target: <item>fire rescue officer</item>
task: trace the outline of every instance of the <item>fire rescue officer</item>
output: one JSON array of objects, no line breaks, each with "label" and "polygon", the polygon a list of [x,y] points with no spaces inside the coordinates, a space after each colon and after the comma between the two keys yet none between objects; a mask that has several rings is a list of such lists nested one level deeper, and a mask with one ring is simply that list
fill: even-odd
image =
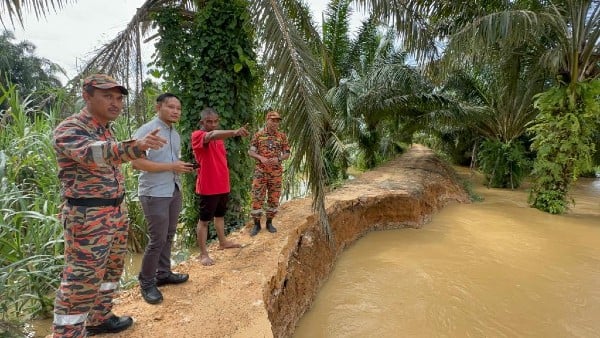
[{"label": "fire rescue officer", "polygon": [[157,135],[160,130],[154,130],[137,140],[117,142],[108,124],[120,115],[128,90],[109,75],[95,74],[84,79],[82,95],[86,105],[80,112],[69,117],[59,124],[55,130],[53,140],[59,168],[58,176],[61,182],[61,194],[65,200],[60,215],[64,230],[65,262],[54,306],[53,337],[81,337],[103,333],[114,333],[122,331],[131,326],[134,320],[128,316],[117,316],[112,313],[112,299],[122,273],[127,249],[128,222],[126,205],[124,201],[124,179],[120,167],[122,163],[143,157],[147,149],[160,149],[167,140]]},{"label": "fire rescue officer", "polygon": [[252,208],[251,215],[254,221],[254,226],[249,234],[254,237],[261,229],[261,220],[263,213],[263,205],[265,201],[265,195],[267,196],[266,209],[266,227],[269,232],[273,233],[278,230],[273,226],[272,221],[277,212],[281,190],[283,169],[282,162],[290,157],[290,149],[286,135],[278,130],[281,118],[277,111],[269,111],[266,116],[266,125],[253,136],[248,154],[257,161],[254,170],[252,186]]}]

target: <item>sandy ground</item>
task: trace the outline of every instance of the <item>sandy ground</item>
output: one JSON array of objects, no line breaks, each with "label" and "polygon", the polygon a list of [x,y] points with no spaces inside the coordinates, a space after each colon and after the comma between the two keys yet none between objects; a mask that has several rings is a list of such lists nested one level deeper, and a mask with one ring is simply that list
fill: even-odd
[{"label": "sandy ground", "polygon": [[219,337],[272,337],[271,328],[263,300],[263,288],[271,276],[278,263],[279,254],[290,233],[294,234],[294,225],[298,219],[305,219],[310,213],[310,200],[299,200],[285,203],[274,223],[278,229],[278,233],[272,234],[263,229],[256,237],[249,237],[249,226],[228,236],[230,240],[242,244],[242,248],[236,249],[218,250],[218,243],[212,243],[209,247],[209,253],[215,264],[211,266],[203,266],[196,258],[182,263],[172,270],[190,274],[190,280],[183,284],[160,287],[165,301],[157,305],[151,305],[142,300],[138,286],[123,293],[115,302],[114,312],[120,315],[125,314],[132,315],[135,320],[134,327],[119,335],[109,335],[113,337]]}]

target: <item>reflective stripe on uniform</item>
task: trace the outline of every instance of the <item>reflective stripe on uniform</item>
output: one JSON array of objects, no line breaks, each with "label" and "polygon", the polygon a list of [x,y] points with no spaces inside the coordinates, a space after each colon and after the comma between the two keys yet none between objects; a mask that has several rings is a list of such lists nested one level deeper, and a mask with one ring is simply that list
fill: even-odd
[{"label": "reflective stripe on uniform", "polygon": [[58,314],[55,313],[53,323],[58,326],[74,325],[79,323],[83,323],[86,319],[87,317],[87,313],[79,314],[64,315]]},{"label": "reflective stripe on uniform", "polygon": [[251,215],[262,215],[263,211],[262,209],[256,209],[251,211]]},{"label": "reflective stripe on uniform", "polygon": [[115,282],[105,282],[101,284],[99,290],[102,291],[106,291],[113,290],[117,288],[117,283]]},{"label": "reflective stripe on uniform", "polygon": [[106,163],[103,155],[103,145],[107,143],[104,141],[97,141],[92,143],[91,143],[90,147],[92,151],[92,153],[93,159],[96,164],[104,164]]}]

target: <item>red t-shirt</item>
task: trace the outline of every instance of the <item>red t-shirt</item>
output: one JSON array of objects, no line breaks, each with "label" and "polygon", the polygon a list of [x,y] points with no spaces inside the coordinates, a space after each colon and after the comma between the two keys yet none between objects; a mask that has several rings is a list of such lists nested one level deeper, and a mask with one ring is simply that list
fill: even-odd
[{"label": "red t-shirt", "polygon": [[212,195],[230,193],[230,186],[225,145],[223,140],[212,140],[207,143],[203,141],[207,132],[203,130],[198,130],[193,132],[191,138],[193,152],[197,163],[200,165],[196,182],[196,193],[203,195]]}]

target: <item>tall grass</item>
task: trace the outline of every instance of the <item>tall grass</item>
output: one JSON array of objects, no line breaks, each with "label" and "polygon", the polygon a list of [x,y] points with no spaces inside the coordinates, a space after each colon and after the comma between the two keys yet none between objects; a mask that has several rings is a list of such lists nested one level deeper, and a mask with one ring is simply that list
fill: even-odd
[{"label": "tall grass", "polygon": [[0,216],[0,321],[7,321],[17,318],[22,320],[45,314],[51,311],[55,288],[58,284],[63,252],[62,229],[57,218],[60,203],[59,186],[56,169],[56,159],[51,140],[52,130],[56,124],[56,112],[51,109],[46,112],[33,109],[28,98],[21,99],[14,86],[8,88],[0,87],[0,103],[4,102],[8,109],[0,113],[2,124],[0,131]]},{"label": "tall grass", "polygon": [[[144,215],[138,195],[138,177],[140,173],[132,168],[131,163],[124,163],[121,167],[125,180],[125,198],[128,208],[128,216],[130,223],[128,239],[128,246],[130,251],[138,253],[144,251],[149,239],[147,233],[147,222]],[[134,118],[125,113],[119,118],[115,122],[112,126],[113,131],[117,140],[124,140],[131,139],[137,123]]]}]

